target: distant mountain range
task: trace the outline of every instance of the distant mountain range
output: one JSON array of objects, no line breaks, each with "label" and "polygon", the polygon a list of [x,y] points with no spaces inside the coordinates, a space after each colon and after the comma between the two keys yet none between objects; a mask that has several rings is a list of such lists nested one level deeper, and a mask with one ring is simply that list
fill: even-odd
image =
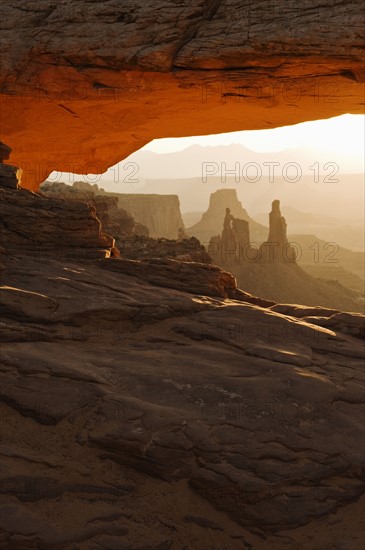
[{"label": "distant mountain range", "polygon": [[[161,154],[145,150],[138,151],[110,170],[101,177],[97,184],[106,190],[121,193],[143,193],[178,194],[182,212],[205,211],[208,207],[210,194],[218,189],[227,188],[236,188],[239,198],[252,215],[270,211],[272,199],[280,199],[282,204],[305,211],[337,218],[341,221],[353,222],[364,217],[364,174],[345,173],[342,166],[337,166],[335,158],[323,159],[323,152],[320,157],[314,150],[302,149],[295,149],[272,153],[256,153],[240,145],[205,147],[195,145],[178,152]],[[236,174],[230,171],[237,170]]]},{"label": "distant mountain range", "polygon": [[[208,146],[193,145],[178,152],[159,154],[143,149],[136,152],[120,163],[122,169],[128,163],[135,163],[139,166],[134,177],[142,181],[148,179],[180,179],[200,177],[204,171],[204,165],[207,174],[219,170],[215,175],[220,176],[224,171],[235,170],[237,162],[239,166],[240,176],[243,182],[245,177],[252,180],[260,173],[264,176],[269,176],[271,172],[276,177],[284,176],[294,180],[296,173],[294,167],[286,166],[290,162],[298,165],[302,175],[314,175],[319,170],[328,179],[336,179],[339,172],[356,172],[349,166],[338,166],[338,171],[336,175],[336,158],[330,156],[326,158],[315,150],[306,148],[289,149],[277,152],[255,152],[239,144]],[[268,163],[277,163],[271,169]],[[249,166],[250,163],[254,163],[259,166]]]}]

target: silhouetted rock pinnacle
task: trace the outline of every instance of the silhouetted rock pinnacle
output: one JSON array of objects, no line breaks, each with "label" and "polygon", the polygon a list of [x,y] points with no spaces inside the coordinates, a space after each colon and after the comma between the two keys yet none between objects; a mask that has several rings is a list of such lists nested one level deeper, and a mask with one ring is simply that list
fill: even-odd
[{"label": "silhouetted rock pinnacle", "polygon": [[272,203],[272,209],[269,215],[269,231],[268,240],[261,245],[260,250],[261,251],[260,258],[261,261],[281,261],[295,263],[296,257],[295,250],[290,244],[287,239],[287,225],[285,219],[281,214],[280,207],[280,201],[275,199]]}]

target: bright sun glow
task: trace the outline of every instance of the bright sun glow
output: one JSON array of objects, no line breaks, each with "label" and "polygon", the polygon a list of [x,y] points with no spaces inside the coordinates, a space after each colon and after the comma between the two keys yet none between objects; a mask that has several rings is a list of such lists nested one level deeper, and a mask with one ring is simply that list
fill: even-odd
[{"label": "bright sun glow", "polygon": [[365,145],[364,141],[365,127],[365,117],[361,115],[353,115],[348,114],[325,120],[320,120],[272,129],[252,131],[244,131],[204,136],[196,136],[184,138],[177,138],[154,140],[144,147],[145,150],[153,151],[161,154],[181,150],[195,144],[204,146],[227,145],[235,143],[241,144],[250,149],[257,152],[275,152],[287,149],[308,148],[326,152],[328,151],[362,159],[364,154]]},{"label": "bright sun glow", "polygon": [[[320,162],[336,161],[341,167],[342,173],[364,173],[365,127],[365,116],[347,114],[329,119],[306,122],[295,125],[263,130],[237,132],[180,138],[169,138],[153,140],[140,150],[148,151],[163,155],[169,153],[181,151],[195,145],[206,146],[228,146],[234,144],[239,144],[254,152],[267,154],[290,150],[294,150]],[[115,168],[113,167],[100,176],[82,176],[90,183],[98,183],[109,182],[114,179]],[[76,180],[70,174],[54,172],[48,178],[52,181],[66,181],[70,183]],[[118,165],[121,171],[126,162],[131,161],[139,164],[139,152],[135,151],[128,159],[123,159]],[[144,166],[145,170],[142,178],[155,177],[148,174],[148,166]],[[201,165],[199,165],[199,169],[195,175],[200,175]],[[165,160],[162,155],[161,162]],[[143,175],[141,170],[139,176]]]}]

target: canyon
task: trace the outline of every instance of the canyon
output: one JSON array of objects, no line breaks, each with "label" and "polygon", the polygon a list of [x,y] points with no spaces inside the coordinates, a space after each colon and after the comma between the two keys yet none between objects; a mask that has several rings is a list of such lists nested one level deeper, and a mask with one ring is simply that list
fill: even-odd
[{"label": "canyon", "polygon": [[[116,239],[112,255],[130,259],[157,258],[169,258],[206,263],[214,263],[231,272],[237,279],[238,285],[254,295],[278,302],[321,306],[342,310],[364,312],[364,274],[361,270],[362,253],[353,253],[355,261],[343,256],[342,250],[335,250],[334,263],[319,262],[320,244],[314,235],[308,242],[308,235],[296,235],[288,240],[284,221],[284,237],[281,236],[280,207],[276,225],[269,222],[269,227],[258,223],[251,218],[238,199],[236,189],[221,189],[211,194],[208,210],[202,216],[200,221],[188,229],[184,229],[177,196],[150,194],[126,194],[105,192],[103,188],[83,182],[75,182],[72,186],[60,183],[46,183],[41,184],[41,193],[49,197],[77,201],[88,201],[94,206],[103,231]],[[227,207],[236,223],[247,224],[242,236],[233,235],[219,238],[215,235],[222,226]],[[279,251],[287,260],[290,252],[296,256],[296,262],[276,262],[274,253]],[[336,271],[327,268],[338,264],[342,269],[339,281]],[[330,246],[326,243],[320,243],[325,252]],[[315,253],[315,243],[318,243],[317,258]],[[355,272],[346,271],[343,265]],[[137,221],[142,219],[146,226]],[[306,268],[300,269],[303,262]]]},{"label": "canyon", "polygon": [[[364,316],[328,308],[277,304],[238,289],[235,276],[204,259],[205,263],[168,257],[133,259],[121,258],[114,238],[105,233],[97,215],[98,209],[110,224],[104,195],[96,195],[88,188],[63,190],[63,196],[76,195],[79,200],[57,197],[57,192],[35,193],[21,187],[21,172],[8,164],[0,179],[1,243],[1,407],[2,411],[1,540],[4,548],[123,548],[130,550],[184,548],[216,547],[217,540],[223,548],[280,548],[303,545],[314,550],[321,539],[334,548],[343,535],[352,548],[360,548],[362,534],[358,528],[349,531],[347,513],[360,522],[363,489],[360,409],[362,405]],[[277,201],[270,217],[269,238],[287,243],[286,228]],[[121,244],[133,236],[134,219],[116,206],[115,197],[106,197],[109,209],[128,222],[129,235],[118,234]],[[233,225],[246,243],[250,241],[248,220]],[[223,236],[229,240],[232,215],[227,207]],[[160,241],[141,236],[155,243],[154,251],[162,249]]]},{"label": "canyon", "polygon": [[[60,186],[58,195],[38,189],[53,171],[98,175],[153,139],[265,128],[364,111],[363,2],[304,4],[271,0],[255,3],[236,0],[174,2],[69,0],[34,2],[4,0],[1,4],[0,70],[1,132],[0,152],[1,392],[0,544],[6,550],[40,549],[73,550],[272,550],[362,550],[364,537],[364,316],[350,308],[314,304],[282,303],[248,291],[248,281],[238,284],[231,265],[219,268],[192,235],[186,239],[179,219],[168,239],[153,239],[145,221],[113,195],[77,185],[73,192]],[[225,212],[230,204],[224,204],[218,232],[230,233],[225,213],[239,219],[235,232],[246,242],[256,230],[267,244],[277,237],[278,203],[273,207],[271,234],[240,205],[239,212]],[[293,270],[300,269],[293,254],[287,263],[277,258],[268,265]],[[163,211],[175,219],[178,205],[175,197]],[[279,238],[286,243],[283,221]]]},{"label": "canyon", "polygon": [[[71,186],[61,182],[56,183],[44,182],[41,186],[41,192],[50,196],[75,200],[90,200],[94,201],[100,219],[104,221],[103,225],[109,227],[109,221],[103,218],[102,208],[107,211],[111,222],[119,224],[119,230],[124,236],[133,233],[154,238],[161,237],[169,239],[178,239],[180,229],[184,231],[184,223],[181,216],[179,198],[175,195],[145,194],[134,194],[106,192],[103,188],[81,181],[77,181]],[[114,228],[110,227],[112,233]]]},{"label": "canyon", "polygon": [[[331,301],[331,295],[338,293],[339,286],[336,290],[336,282],[358,295],[363,305],[365,277],[364,253],[341,247],[331,238],[333,227],[329,228],[329,242],[325,241],[314,234],[308,234],[308,226],[311,230],[311,223],[301,225],[302,233],[292,233],[290,223],[288,227],[288,241],[296,251],[296,262],[301,269],[291,268],[286,275],[275,274],[275,266],[266,274],[254,263],[261,244],[267,239],[269,231],[269,212],[259,217],[261,224],[250,216],[238,198],[237,190],[224,188],[211,193],[208,209],[203,214],[195,213],[200,220],[186,228],[186,234],[199,238],[218,265],[230,265],[239,281],[254,293],[275,292],[266,298],[275,300],[305,303],[305,291],[300,295],[290,290],[303,288],[303,283],[311,295],[311,300],[321,299],[317,294],[308,289],[308,282],[313,288],[313,280],[307,277],[306,272],[317,279],[316,284],[322,286],[320,279],[330,281],[332,286],[326,289],[322,288],[322,293],[327,294],[327,300]],[[245,260],[245,244],[236,239],[231,245],[225,246],[225,251],[219,250],[215,241],[221,233],[226,208],[230,208],[231,213],[235,218],[248,221],[251,247],[256,248],[246,260],[250,260],[250,266]],[[355,307],[352,298],[348,295],[349,301],[336,304],[341,308]],[[301,274],[302,280],[298,285],[289,284],[295,275],[295,271]],[[281,270],[283,265],[275,264]],[[316,219],[320,220],[321,216],[317,214]],[[280,242],[276,238],[274,242]]]},{"label": "canyon", "polygon": [[240,290],[233,275],[211,264],[162,258],[133,260],[114,257],[115,240],[104,234],[92,204],[49,197],[20,188],[1,187],[2,359],[1,363],[2,461],[0,488],[2,498],[0,521],[3,548],[56,548],[154,550],[189,548],[232,548],[318,548],[318,540],[334,548],[360,548],[362,537],[360,529],[363,483],[360,470],[363,464],[361,411],[362,407],[364,316],[327,308],[277,304]]},{"label": "canyon", "polygon": [[179,234],[179,230],[183,230],[184,226],[180,211],[179,200],[176,195],[161,195],[117,194],[119,206],[131,213],[137,222],[145,224],[148,228],[150,237],[162,237],[170,239],[177,239]]},{"label": "canyon", "polygon": [[[236,218],[227,206],[221,234],[213,236],[210,240],[207,251],[213,262],[230,272],[236,277],[238,286],[253,294],[276,302],[300,304],[310,306],[320,306],[364,313],[364,283],[362,278],[362,287],[359,292],[355,292],[343,285],[339,281],[313,277],[298,265],[298,259],[304,255],[300,244],[306,237],[299,234],[294,241],[288,241],[286,222],[280,211],[280,201],[276,200],[272,202],[272,210],[268,216],[269,224],[267,231],[267,239],[259,243],[250,237],[252,223],[246,212],[241,207],[234,190],[223,190],[218,194],[221,199],[215,208],[219,218],[223,217],[225,198],[233,198],[234,209],[245,215],[245,219]],[[215,224],[212,223],[209,228],[211,233]],[[324,276],[328,271],[324,270]]]}]

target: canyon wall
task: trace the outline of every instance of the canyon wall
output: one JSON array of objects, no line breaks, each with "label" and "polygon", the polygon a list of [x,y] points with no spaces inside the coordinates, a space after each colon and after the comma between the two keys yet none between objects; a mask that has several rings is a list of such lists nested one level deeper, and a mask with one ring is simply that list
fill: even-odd
[{"label": "canyon wall", "polygon": [[54,170],[79,173],[101,173],[153,139],[274,127],[349,113],[364,113],[364,83],[363,45],[364,13],[362,0],[352,0],[343,4],[321,3],[299,4],[294,0],[283,3],[276,0],[265,0],[255,3],[238,0],[196,0],[178,3],[172,0],[150,3],[143,0],[98,2],[89,0],[32,2],[3,0],[1,4],[1,39],[0,92],[2,120],[2,139],[14,149],[13,162],[24,169],[24,185],[34,189]]},{"label": "canyon wall", "polygon": [[46,182],[41,185],[42,192],[48,196],[62,198],[69,200],[91,202],[96,208],[98,217],[106,231],[114,236],[117,240],[121,237],[134,234],[148,236],[155,238],[163,237],[176,240],[179,236],[179,230],[183,230],[184,226],[180,210],[179,199],[177,195],[139,194],[122,194],[107,192],[102,188],[85,182],[79,181],[70,186],[61,182],[55,183]]},{"label": "canyon wall", "polygon": [[161,237],[172,239],[178,239],[179,229],[184,228],[184,226],[180,211],[179,199],[177,195],[161,195],[123,194],[117,194],[119,207],[130,213],[138,223],[143,224],[148,228],[150,237],[156,238]]},{"label": "canyon wall", "polygon": [[96,209],[89,204],[49,198],[22,188],[16,189],[10,189],[0,185],[0,253],[10,255],[24,259],[30,255],[35,257],[50,258],[97,259],[118,255],[114,239],[109,235],[102,232],[100,222],[96,215]]},{"label": "canyon wall", "polygon": [[48,182],[44,182],[41,186],[41,192],[47,196],[53,198],[61,198],[70,201],[77,201],[86,202],[95,207],[97,216],[101,223],[103,230],[114,237],[118,244],[128,235],[140,234],[145,235],[149,234],[147,227],[141,224],[136,223],[132,215],[128,212],[120,208],[118,204],[118,198],[113,196],[107,196],[96,184],[92,185],[85,182],[76,182],[71,186],[61,182],[54,183]]}]

